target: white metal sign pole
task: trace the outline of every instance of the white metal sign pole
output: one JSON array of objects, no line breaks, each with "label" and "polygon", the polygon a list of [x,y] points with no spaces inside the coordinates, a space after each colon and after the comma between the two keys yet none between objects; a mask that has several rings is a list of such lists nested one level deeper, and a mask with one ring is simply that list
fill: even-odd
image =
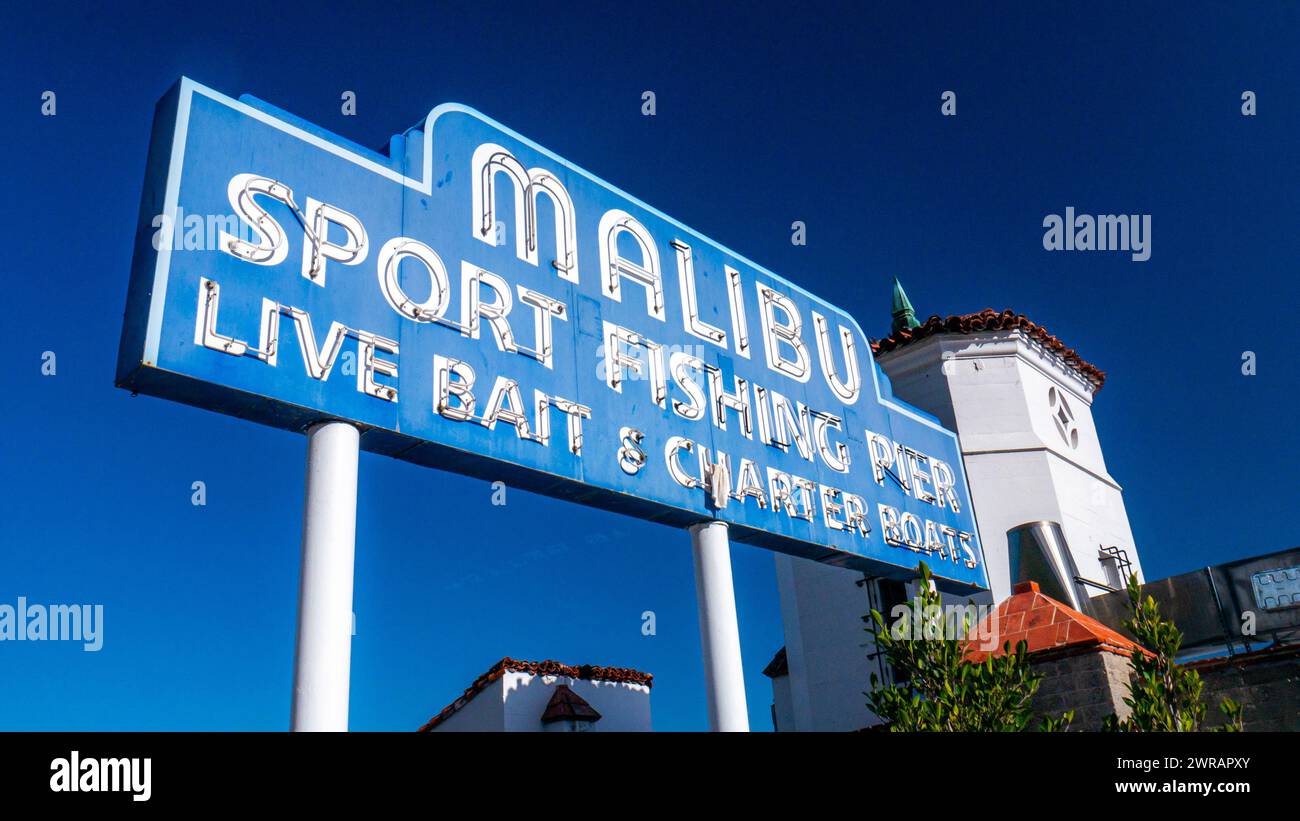
[{"label": "white metal sign pole", "polygon": [[727,524],[719,520],[694,525],[690,529],[694,559],[694,565],[710,727],[714,732],[749,732],[742,662],[731,565]]},{"label": "white metal sign pole", "polygon": [[293,731],[347,731],[348,725],[350,661],[359,443],[359,429],[347,423],[331,422],[314,425],[308,431],[308,444],[297,637],[291,727]]}]

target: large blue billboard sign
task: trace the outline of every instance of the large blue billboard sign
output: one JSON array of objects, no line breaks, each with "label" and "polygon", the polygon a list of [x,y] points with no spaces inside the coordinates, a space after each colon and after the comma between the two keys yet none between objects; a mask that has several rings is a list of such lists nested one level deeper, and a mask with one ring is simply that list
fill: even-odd
[{"label": "large blue billboard sign", "polygon": [[844,312],[469,108],[442,104],[419,126],[392,138],[387,155],[363,148],[250,97],[233,99],[184,79],[158,103],[117,374],[119,386],[291,430],[333,418],[357,424],[364,449],[679,526],[714,518],[730,523],[732,539],[881,575],[902,577],[924,557],[950,587],[986,587],[987,579],[956,437],[936,420],[894,399],[858,324]]}]

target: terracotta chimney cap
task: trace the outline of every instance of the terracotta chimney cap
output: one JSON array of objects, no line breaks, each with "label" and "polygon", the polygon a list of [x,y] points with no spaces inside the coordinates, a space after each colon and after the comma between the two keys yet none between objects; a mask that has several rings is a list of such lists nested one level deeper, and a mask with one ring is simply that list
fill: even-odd
[{"label": "terracotta chimney cap", "polygon": [[1008,646],[1015,648],[1020,640],[1024,640],[1031,658],[1041,653],[1049,653],[1048,657],[1097,650],[1114,653],[1128,658],[1135,652],[1151,655],[1131,640],[1093,618],[1041,593],[1039,585],[1031,581],[1015,584],[1015,593],[998,604],[995,610],[986,616],[966,643],[965,660],[979,663],[989,656],[1001,656]]}]

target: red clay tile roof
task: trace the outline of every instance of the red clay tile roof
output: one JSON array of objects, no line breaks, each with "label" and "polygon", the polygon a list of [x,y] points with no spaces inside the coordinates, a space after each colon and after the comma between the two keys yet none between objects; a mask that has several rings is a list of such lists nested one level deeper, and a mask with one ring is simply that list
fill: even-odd
[{"label": "red clay tile roof", "polygon": [[1041,593],[1035,582],[1024,582],[1015,586],[1012,596],[1002,601],[997,607],[979,626],[981,635],[995,634],[996,649],[992,651],[981,649],[982,640],[975,638],[967,642],[966,660],[980,662],[990,655],[1003,656],[1005,642],[1009,641],[1013,650],[1021,639],[1026,640],[1028,655],[1037,659],[1065,656],[1095,649],[1130,657],[1136,644],[1111,628]]},{"label": "red clay tile roof", "polygon": [[990,308],[979,312],[945,317],[932,316],[916,328],[900,330],[882,339],[870,341],[873,354],[878,356],[929,336],[944,334],[970,334],[984,331],[1019,330],[1025,333],[1029,338],[1055,354],[1095,385],[1095,390],[1100,390],[1106,378],[1106,373],[1085,361],[1074,351],[1040,325],[1009,309],[998,313]]},{"label": "red clay tile roof", "polygon": [[588,680],[638,684],[648,688],[653,686],[653,675],[629,668],[607,667],[592,665],[573,666],[550,660],[531,662],[505,657],[480,676],[465,690],[463,694],[423,725],[418,731],[427,733],[447,719],[488,686],[502,677],[505,672],[521,672],[537,676],[547,675]]},{"label": "red clay tile roof", "polygon": [[566,720],[577,721],[597,721],[601,719],[601,714],[590,706],[588,702],[575,693],[566,685],[561,684],[556,686],[553,694],[541,718],[543,724]]},{"label": "red clay tile roof", "polygon": [[789,674],[787,653],[787,649],[783,646],[775,655],[762,672],[762,674],[770,678],[775,678]]}]

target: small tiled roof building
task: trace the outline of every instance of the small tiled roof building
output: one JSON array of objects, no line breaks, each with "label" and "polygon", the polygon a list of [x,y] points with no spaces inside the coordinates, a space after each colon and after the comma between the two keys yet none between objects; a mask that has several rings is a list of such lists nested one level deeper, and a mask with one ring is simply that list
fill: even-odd
[{"label": "small tiled roof building", "polygon": [[966,659],[974,663],[1005,653],[1008,642],[1013,650],[1020,641],[1026,641],[1028,662],[1044,677],[1032,701],[1036,715],[1056,717],[1067,710],[1074,710],[1073,730],[1099,730],[1104,719],[1113,713],[1124,719],[1130,711],[1123,701],[1129,692],[1133,652],[1146,653],[1131,640],[1096,620],[1042,593],[1034,581],[1018,583],[1010,597],[1005,599],[979,623],[967,645]]}]

